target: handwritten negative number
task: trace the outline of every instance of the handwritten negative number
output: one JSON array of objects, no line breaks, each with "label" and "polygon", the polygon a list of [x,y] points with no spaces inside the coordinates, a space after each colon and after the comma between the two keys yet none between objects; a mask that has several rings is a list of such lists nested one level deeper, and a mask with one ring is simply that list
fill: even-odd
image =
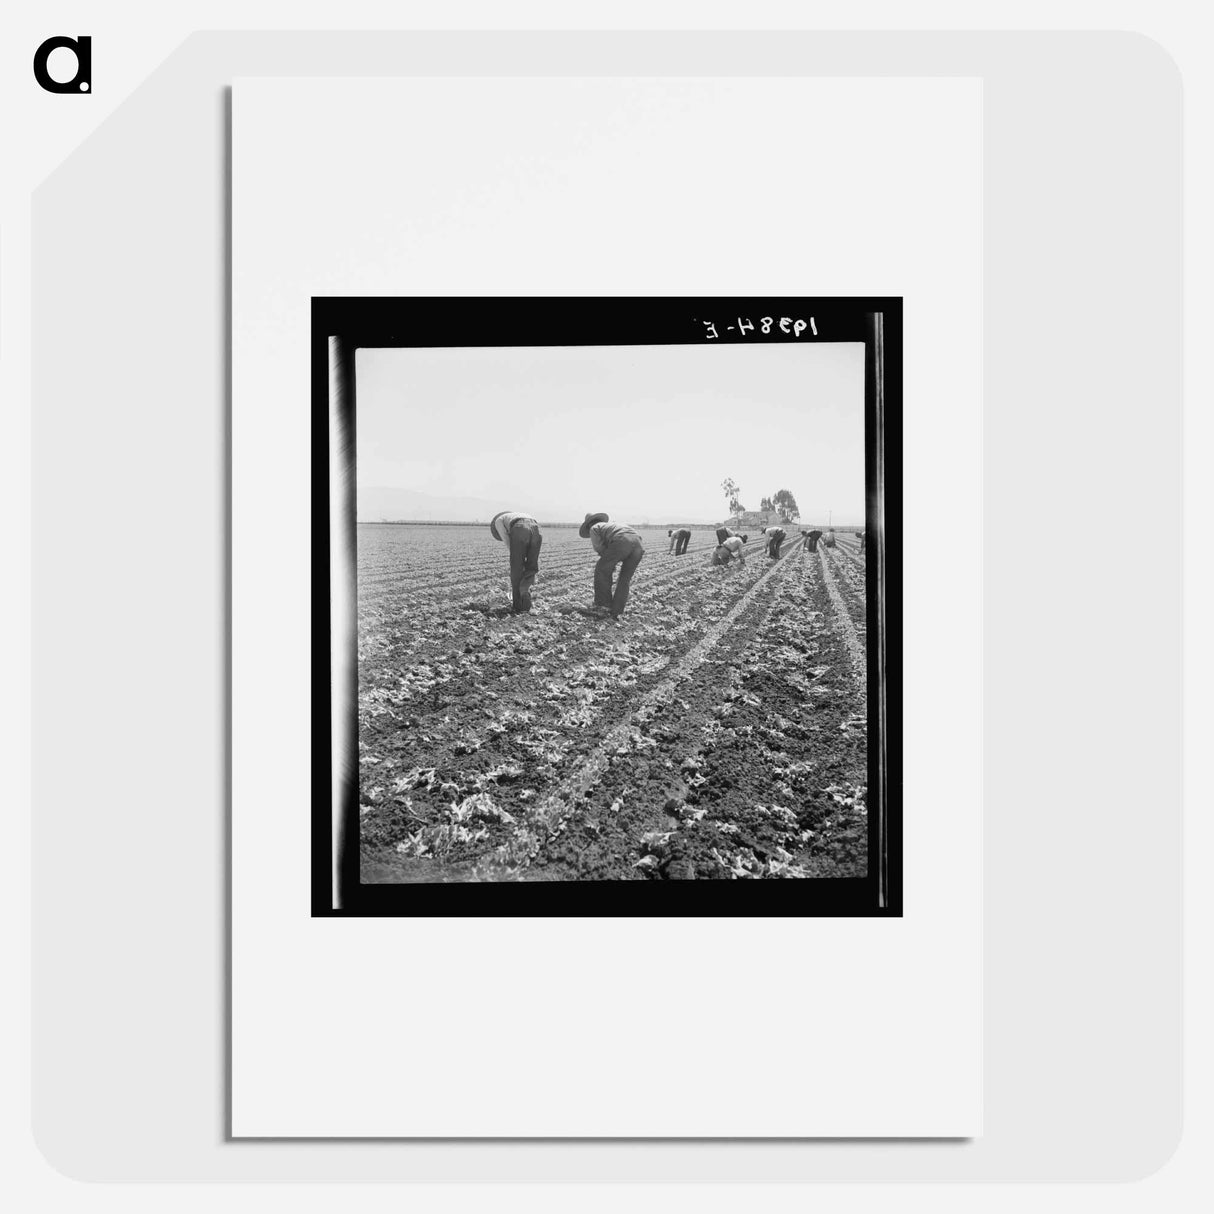
[{"label": "handwritten negative number", "polygon": [[[798,338],[808,329],[815,338],[818,334],[813,316],[808,321],[799,318],[781,317],[777,320],[770,316],[763,316],[759,322],[759,332],[764,335],[770,334],[777,324],[780,331]],[[736,323],[725,326],[727,331],[735,331],[743,338],[750,332],[755,331],[755,323],[749,317],[735,317]],[[708,340],[719,339],[720,335],[714,322],[705,320],[706,336]]]}]

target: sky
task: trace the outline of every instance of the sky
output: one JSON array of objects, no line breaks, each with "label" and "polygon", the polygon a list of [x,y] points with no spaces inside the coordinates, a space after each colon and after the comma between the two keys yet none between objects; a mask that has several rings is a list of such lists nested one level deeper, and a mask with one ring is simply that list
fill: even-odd
[{"label": "sky", "polygon": [[623,522],[713,522],[728,514],[722,479],[733,477],[745,508],[757,511],[761,498],[785,487],[795,494],[803,520],[864,523],[863,344],[857,343],[737,345],[364,349],[356,351],[357,487],[407,489],[443,497],[476,497],[550,521],[580,521],[587,512],[604,511]]}]

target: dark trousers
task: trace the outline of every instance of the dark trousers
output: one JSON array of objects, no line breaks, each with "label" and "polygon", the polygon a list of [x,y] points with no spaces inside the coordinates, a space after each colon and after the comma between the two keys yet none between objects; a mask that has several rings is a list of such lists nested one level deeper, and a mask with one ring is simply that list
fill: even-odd
[{"label": "dark trousers", "polygon": [[810,535],[806,535],[804,542],[805,546],[810,552],[817,552],[817,547],[818,537]]},{"label": "dark trousers", "polygon": [[774,559],[778,559],[780,555],[780,549],[784,537],[776,536],[768,540],[768,553]]},{"label": "dark trousers", "polygon": [[533,520],[518,519],[511,527],[509,534],[509,553],[512,608],[515,612],[529,612],[532,606],[531,587],[538,572],[542,535],[538,524]]},{"label": "dark trousers", "polygon": [[691,535],[690,531],[682,531],[676,534],[676,541],[675,555],[682,555],[687,549]]},{"label": "dark trousers", "polygon": [[723,544],[726,539],[729,538],[730,532],[725,528],[718,528],[716,531],[716,536],[718,544]]},{"label": "dark trousers", "polygon": [[[618,617],[623,613],[627,603],[632,576],[644,555],[644,549],[639,539],[622,536],[612,541],[599,557],[594,570],[594,606],[610,608],[611,616]],[[612,579],[616,565],[620,567],[613,594]]]}]

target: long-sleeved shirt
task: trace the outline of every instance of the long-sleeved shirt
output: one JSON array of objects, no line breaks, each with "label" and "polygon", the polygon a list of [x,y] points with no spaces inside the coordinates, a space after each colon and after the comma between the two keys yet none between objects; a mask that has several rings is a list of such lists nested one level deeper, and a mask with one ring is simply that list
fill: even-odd
[{"label": "long-sleeved shirt", "polygon": [[495,521],[498,533],[508,552],[510,547],[509,536],[510,527],[517,521],[521,519],[531,520],[531,516],[518,513],[506,512],[497,517]]},{"label": "long-sleeved shirt", "polygon": [[685,529],[673,530],[670,539],[670,544],[669,551],[673,551],[678,542],[685,538],[690,539],[691,534],[690,530]]},{"label": "long-sleeved shirt", "polygon": [[593,525],[589,530],[589,537],[595,551],[601,555],[613,540],[622,537],[627,537],[640,540],[639,534],[632,528],[624,524],[608,522],[601,522]]},{"label": "long-sleeved shirt", "polygon": [[725,540],[721,547],[727,550],[730,554],[738,559],[741,563],[745,563],[744,544],[740,537],[736,536],[732,536]]}]

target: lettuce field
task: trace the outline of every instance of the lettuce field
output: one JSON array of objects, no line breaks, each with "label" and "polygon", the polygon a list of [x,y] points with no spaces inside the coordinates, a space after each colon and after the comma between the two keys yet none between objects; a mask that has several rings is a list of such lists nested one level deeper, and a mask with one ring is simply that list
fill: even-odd
[{"label": "lettuce field", "polygon": [[621,623],[586,617],[596,554],[574,527],[545,526],[533,612],[511,617],[506,551],[484,525],[359,524],[357,528],[359,827],[363,882],[787,879],[865,875],[867,766],[864,557],[854,534],[839,532],[837,546],[805,552],[794,527],[777,562],[752,535],[744,564],[711,567],[712,530],[695,528],[687,554],[669,555],[666,528],[638,528],[646,546]]}]

